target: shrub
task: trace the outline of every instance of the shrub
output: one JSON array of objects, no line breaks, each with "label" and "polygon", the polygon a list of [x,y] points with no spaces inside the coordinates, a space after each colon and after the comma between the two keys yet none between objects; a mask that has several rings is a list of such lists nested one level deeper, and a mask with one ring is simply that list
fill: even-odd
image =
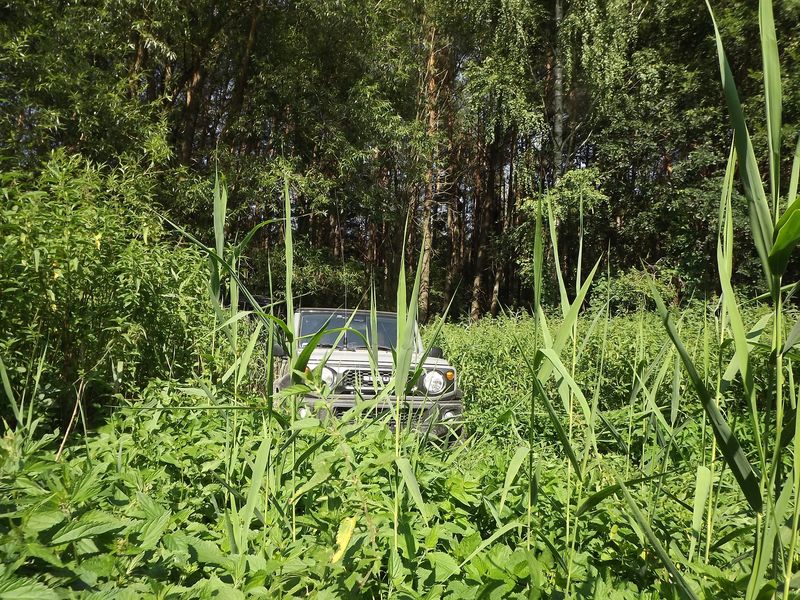
[{"label": "shrub", "polygon": [[155,376],[181,376],[191,370],[198,342],[209,332],[205,266],[195,250],[176,246],[147,206],[150,202],[148,176],[121,168],[112,170],[91,164],[79,157],[56,153],[38,174],[3,173],[0,225],[0,353],[16,380],[27,380],[42,356],[44,363],[37,410],[53,417],[69,418],[79,390],[90,404],[114,392],[125,393]]}]

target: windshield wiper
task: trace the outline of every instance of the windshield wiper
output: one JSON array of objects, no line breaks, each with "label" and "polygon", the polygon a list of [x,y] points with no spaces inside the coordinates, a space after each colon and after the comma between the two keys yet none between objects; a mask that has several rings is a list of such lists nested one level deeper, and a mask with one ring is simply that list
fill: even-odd
[{"label": "windshield wiper", "polygon": [[[317,348],[342,348],[342,346],[341,345],[335,346],[333,344],[327,343],[321,342],[323,343],[319,343],[314,347]],[[307,343],[302,346],[304,347],[308,345],[308,343]]]}]

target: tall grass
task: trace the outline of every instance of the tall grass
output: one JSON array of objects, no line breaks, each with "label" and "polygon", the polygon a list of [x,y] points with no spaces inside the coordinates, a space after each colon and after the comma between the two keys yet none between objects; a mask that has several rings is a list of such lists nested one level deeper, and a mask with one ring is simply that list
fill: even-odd
[{"label": "tall grass", "polygon": [[[701,398],[721,452],[755,515],[755,535],[751,571],[745,597],[749,599],[777,595],[775,582],[769,581],[768,572],[782,579],[783,595],[788,598],[792,581],[797,521],[793,523],[788,546],[778,533],[787,517],[792,496],[798,503],[797,475],[784,473],[786,442],[794,437],[784,436],[786,373],[785,355],[792,350],[784,341],[784,301],[782,281],[790,256],[800,239],[800,202],[797,198],[797,174],[800,167],[800,154],[795,154],[785,210],[783,210],[780,180],[781,160],[781,73],[771,0],[759,0],[759,18],[768,142],[769,201],[766,194],[736,87],[712,9],[708,6],[714,26],[722,83],[734,133],[720,208],[720,234],[717,249],[717,264],[720,275],[724,320],[720,327],[729,329],[735,348],[734,358],[725,375],[724,387],[729,387],[732,377],[739,375],[749,407],[752,433],[758,464],[753,467],[736,436],[721,412],[717,402],[723,381],[717,387],[717,394],[712,396],[685,348],[662,301],[654,289],[659,311],[694,386]],[[759,350],[749,343],[736,295],[731,282],[733,261],[733,229],[731,201],[735,160],[749,208],[752,234],[764,274],[764,283],[773,304],[772,329],[769,350],[770,366],[767,375],[767,395],[759,399],[753,371],[753,355]]]}]

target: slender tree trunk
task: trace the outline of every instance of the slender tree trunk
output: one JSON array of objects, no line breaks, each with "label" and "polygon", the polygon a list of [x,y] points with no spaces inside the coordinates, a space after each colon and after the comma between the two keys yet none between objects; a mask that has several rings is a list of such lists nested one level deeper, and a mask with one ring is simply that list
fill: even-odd
[{"label": "slender tree trunk", "polygon": [[563,58],[559,40],[559,36],[563,15],[563,0],[554,0],[554,24],[553,47],[553,175],[552,180],[554,184],[563,172],[563,149],[564,127],[564,71]]},{"label": "slender tree trunk", "polygon": [[437,176],[436,163],[437,159],[436,140],[438,125],[437,94],[436,34],[435,27],[431,27],[428,38],[428,54],[425,79],[425,100],[427,116],[427,136],[431,146],[431,150],[427,160],[428,164],[426,175],[422,223],[422,255],[420,279],[419,304],[419,321],[423,323],[427,322],[429,314],[431,269],[431,263],[433,251],[433,229],[432,222],[434,201],[437,185]]},{"label": "slender tree trunk", "polygon": [[491,304],[490,307],[490,314],[495,318],[499,312],[500,304],[500,299],[501,289],[504,282],[505,275],[503,266],[499,264],[495,270]]},{"label": "slender tree trunk", "polygon": [[230,125],[235,122],[241,111],[244,101],[245,92],[247,87],[249,75],[249,64],[256,38],[257,28],[263,5],[259,4],[254,11],[251,17],[249,30],[245,45],[238,67],[226,121],[221,137],[226,138],[229,131]]},{"label": "slender tree trunk", "polygon": [[141,36],[138,32],[134,32],[135,43],[135,55],[129,78],[129,94],[131,98],[135,98],[139,90],[139,78],[142,67],[146,58],[147,51]]},{"label": "slender tree trunk", "polygon": [[491,184],[493,180],[491,160],[489,160],[486,189],[482,189],[480,174],[480,160],[483,156],[483,152],[478,153],[479,160],[476,178],[476,200],[475,213],[477,220],[474,232],[474,274],[472,286],[472,298],[470,312],[470,320],[475,321],[482,317],[484,301],[486,296],[485,285],[485,276],[489,255],[488,245],[490,236],[492,209]]},{"label": "slender tree trunk", "polygon": [[192,154],[192,150],[201,102],[201,93],[204,80],[202,66],[202,59],[200,53],[196,51],[192,64],[191,72],[189,76],[187,85],[184,118],[184,127],[180,150],[181,161],[185,164],[189,164]]}]

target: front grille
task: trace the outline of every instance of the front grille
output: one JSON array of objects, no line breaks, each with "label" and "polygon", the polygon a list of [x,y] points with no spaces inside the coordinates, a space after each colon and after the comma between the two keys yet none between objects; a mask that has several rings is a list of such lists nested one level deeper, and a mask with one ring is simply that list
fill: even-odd
[{"label": "front grille", "polygon": [[[336,387],[337,391],[341,393],[353,393],[360,392],[363,394],[374,394],[384,387],[390,382],[392,375],[392,371],[383,370],[375,374],[370,370],[366,369],[350,369],[344,371],[340,380]],[[374,379],[377,374],[377,381]]]}]

